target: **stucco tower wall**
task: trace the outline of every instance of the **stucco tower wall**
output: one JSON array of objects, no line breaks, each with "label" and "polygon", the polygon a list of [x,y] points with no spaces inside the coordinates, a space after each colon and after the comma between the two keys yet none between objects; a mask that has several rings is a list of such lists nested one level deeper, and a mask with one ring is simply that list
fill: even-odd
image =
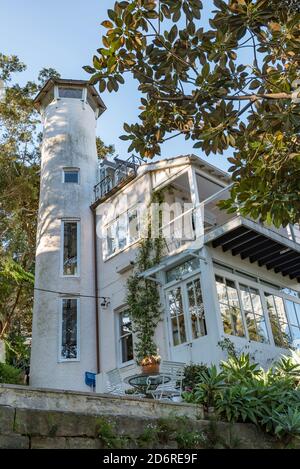
[{"label": "stucco tower wall", "polygon": [[[95,114],[89,105],[78,99],[65,98],[53,101],[44,109],[44,128],[42,150],[40,197],[36,258],[36,288],[85,295],[94,296],[93,223],[90,205],[93,200],[93,187],[96,183],[97,169],[97,156],[95,140],[95,131],[96,123]],[[96,372],[95,298],[80,297],[79,302],[80,308],[79,333],[80,361],[69,362],[61,362],[59,358],[59,341],[61,302],[63,295],[35,290],[33,320],[33,334],[30,379],[30,383],[34,386],[86,391],[91,389],[84,384],[84,371]],[[61,266],[61,231],[62,219],[72,218],[80,220],[80,277],[62,277]],[[80,168],[80,183],[63,183],[63,168]]]}]

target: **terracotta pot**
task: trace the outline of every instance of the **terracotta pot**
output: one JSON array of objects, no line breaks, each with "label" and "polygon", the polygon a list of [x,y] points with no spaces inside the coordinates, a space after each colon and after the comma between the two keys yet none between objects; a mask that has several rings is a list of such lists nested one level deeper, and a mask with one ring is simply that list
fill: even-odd
[{"label": "terracotta pot", "polygon": [[152,363],[154,364],[142,365],[141,368],[143,374],[159,373],[159,368],[160,364],[158,363]]}]

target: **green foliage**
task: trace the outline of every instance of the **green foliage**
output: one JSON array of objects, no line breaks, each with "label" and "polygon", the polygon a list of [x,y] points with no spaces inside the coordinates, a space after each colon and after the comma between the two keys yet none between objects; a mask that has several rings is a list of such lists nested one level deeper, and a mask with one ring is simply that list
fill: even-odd
[{"label": "green foliage", "polygon": [[97,154],[99,159],[104,159],[108,157],[111,157],[115,155],[115,149],[114,145],[105,145],[101,138],[100,137],[96,137],[96,142]]},{"label": "green foliage", "polygon": [[188,417],[172,417],[161,418],[153,423],[146,425],[136,438],[130,436],[130,428],[126,434],[118,434],[117,424],[103,417],[97,420],[96,430],[97,434],[105,449],[128,448],[151,448],[168,447],[168,444],[176,442],[179,449],[228,448],[234,448],[238,447],[239,441],[230,430],[230,437],[228,443],[220,433],[217,427],[217,422],[211,418],[208,426],[201,431],[198,431],[193,428],[193,424]]},{"label": "green foliage", "polygon": [[123,437],[118,435],[116,428],[116,423],[109,421],[105,417],[97,419],[96,430],[98,436],[105,448],[112,449],[122,448],[126,447],[127,439]]},{"label": "green foliage", "polygon": [[189,391],[193,390],[195,386],[199,380],[199,373],[207,370],[207,366],[203,364],[192,364],[190,365],[186,365],[184,369],[184,373],[183,388]]},{"label": "green foliage", "polygon": [[40,119],[33,103],[34,97],[48,78],[60,75],[53,69],[43,69],[40,73],[36,83],[31,81],[20,86],[15,80],[16,74],[23,72],[27,67],[15,56],[0,54],[0,79],[4,80],[5,93],[0,102],[0,255],[0,339],[5,340],[9,362],[22,366],[28,361],[28,346],[25,342],[27,338],[31,337],[31,319],[33,292],[33,281],[35,254],[37,217],[39,194],[40,151],[41,138],[40,131]]},{"label": "green foliage", "polygon": [[[162,256],[163,242],[161,235],[151,238],[151,223],[148,221],[146,237],[141,240],[136,261],[136,269],[133,275],[128,278],[127,285],[127,301],[129,312],[133,325],[133,331],[135,334],[135,358],[138,364],[140,363],[143,358],[157,354],[157,346],[153,339],[157,325],[161,318],[161,311],[159,293],[156,283],[152,280],[139,276],[143,272],[159,262]],[[163,196],[161,192],[156,192],[153,195],[150,203],[157,203],[160,205],[163,201]],[[148,212],[147,217],[151,217]]]},{"label": "green foliage", "polygon": [[[116,92],[130,73],[138,82],[141,99],[139,123],[124,124],[125,134],[121,138],[130,142],[128,151],[136,151],[143,157],[151,158],[161,153],[161,147],[165,140],[181,135],[207,154],[222,153],[228,148],[232,149],[233,157],[229,159],[234,183],[230,199],[221,205],[225,210],[236,211],[238,205],[239,213],[277,225],[298,222],[300,213],[299,181],[300,161],[300,105],[293,94],[297,86],[295,80],[299,79],[300,35],[300,12],[297,0],[214,0],[214,10],[209,12],[210,5],[199,0],[132,0],[115,2],[113,9],[108,9],[107,18],[102,23],[104,33],[101,44],[93,58],[93,65],[84,67],[91,75],[91,83],[99,85],[100,92]],[[203,14],[210,16],[209,26],[204,28],[201,18]]]},{"label": "green foliage", "polygon": [[10,365],[2,363],[0,363],[0,383],[11,384],[23,384],[22,379],[21,370]]},{"label": "green foliage", "polygon": [[[219,373],[215,365],[212,365],[211,367],[199,372],[198,377],[199,381],[196,385],[192,393],[194,400],[194,402],[203,404],[207,408],[215,406],[218,397],[220,393],[224,386],[224,377],[222,373]],[[189,397],[185,392],[182,397],[190,402]]]},{"label": "green foliage", "polygon": [[237,383],[242,384],[255,377],[259,375],[261,371],[256,363],[251,363],[249,355],[242,354],[238,357],[229,357],[227,361],[223,361],[221,364],[221,368],[226,377],[226,382],[231,383]]},{"label": "green foliage", "polygon": [[222,349],[221,350],[226,352],[229,358],[231,356],[237,358],[238,356],[238,354],[232,341],[228,338],[225,338],[218,342],[218,346]]},{"label": "green foliage", "polygon": [[300,409],[296,409],[288,408],[287,413],[282,413],[274,412],[274,415],[272,417],[272,423],[274,426],[274,431],[275,435],[279,437],[283,437],[287,435],[290,436],[296,436],[300,439]]},{"label": "green foliage", "polygon": [[218,418],[231,422],[251,422],[280,437],[293,435],[299,436],[300,388],[300,364],[297,360],[290,357],[283,357],[266,372],[255,363],[251,363],[249,355],[243,354],[239,357],[231,357],[221,363],[221,370],[218,372],[215,366],[210,367],[207,372],[199,373],[198,377],[199,381],[192,392],[187,392],[182,395],[187,402],[192,402],[203,405],[207,409],[211,406],[215,407],[215,412]]}]

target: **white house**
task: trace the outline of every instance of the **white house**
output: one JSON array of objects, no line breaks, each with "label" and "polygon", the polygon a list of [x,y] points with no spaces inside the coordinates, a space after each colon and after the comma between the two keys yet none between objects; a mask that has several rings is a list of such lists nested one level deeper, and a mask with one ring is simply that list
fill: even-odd
[{"label": "white house", "polygon": [[288,348],[300,346],[300,235],[298,227],[276,229],[236,214],[228,214],[217,207],[218,201],[226,198],[231,181],[229,175],[192,154],[145,164],[134,156],[128,160],[102,161],[99,170],[95,142],[95,123],[106,107],[94,88],[85,81],[63,80],[50,80],[36,97],[36,105],[43,117],[44,125],[38,234],[37,239],[36,271],[31,368],[31,382],[32,386],[80,390],[90,390],[85,381],[85,372],[97,374],[97,391],[104,391],[106,385],[105,372],[118,367],[125,376],[133,373],[136,367],[133,354],[134,341],[126,303],[127,281],[134,268],[145,216],[154,192],[164,188],[164,203],[171,209],[161,229],[165,245],[162,259],[157,265],[141,274],[156,283],[160,293],[162,317],[156,331],[155,339],[163,358],[188,363],[218,363],[225,355],[219,342],[228,337],[239,350],[249,351],[265,367]]}]

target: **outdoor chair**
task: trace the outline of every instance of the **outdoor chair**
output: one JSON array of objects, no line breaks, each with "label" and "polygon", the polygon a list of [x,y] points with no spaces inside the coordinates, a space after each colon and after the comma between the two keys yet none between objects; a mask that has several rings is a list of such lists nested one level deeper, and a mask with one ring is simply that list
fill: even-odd
[{"label": "outdoor chair", "polygon": [[[173,400],[174,397],[180,398],[182,393],[182,384],[184,377],[184,370],[185,364],[180,362],[166,361],[162,361],[160,368],[160,374],[164,376],[162,376],[162,383],[154,390],[150,391],[150,393],[154,399],[161,400],[165,399],[168,400]],[[151,384],[151,376],[149,376],[148,381],[149,388]]]},{"label": "outdoor chair", "polygon": [[[108,393],[110,394],[122,396],[126,396],[130,395],[126,393],[126,389],[127,389],[123,380],[119,369],[117,368],[107,372],[106,373],[108,380]],[[136,397],[146,397],[136,391],[132,394]]]}]

